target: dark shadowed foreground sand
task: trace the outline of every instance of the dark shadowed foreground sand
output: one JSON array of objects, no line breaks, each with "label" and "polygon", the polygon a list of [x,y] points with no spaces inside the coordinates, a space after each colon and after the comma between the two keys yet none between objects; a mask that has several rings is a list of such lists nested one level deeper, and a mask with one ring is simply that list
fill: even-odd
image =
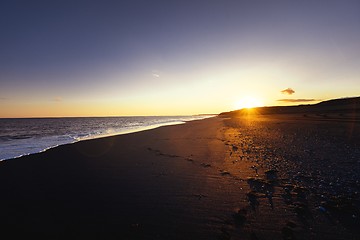
[{"label": "dark shadowed foreground sand", "polygon": [[342,116],[324,118],[317,115],[312,116],[291,114],[287,115],[247,116],[227,118],[213,118],[131,134],[86,141],[58,147],[42,153],[0,163],[0,234],[10,234],[9,239],[21,236],[51,239],[358,239],[360,235],[359,189],[360,161],[360,127],[359,120]]}]

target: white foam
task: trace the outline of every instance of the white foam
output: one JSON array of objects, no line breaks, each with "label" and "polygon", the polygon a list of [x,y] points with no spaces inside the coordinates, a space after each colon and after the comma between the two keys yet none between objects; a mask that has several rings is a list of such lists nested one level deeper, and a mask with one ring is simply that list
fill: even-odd
[{"label": "white foam", "polygon": [[[102,118],[75,118],[71,119],[67,118],[61,119],[27,119],[21,120],[17,119],[15,125],[10,121],[3,124],[5,131],[0,128],[0,137],[4,138],[0,142],[0,161],[7,160],[35,153],[43,152],[57,146],[72,143],[83,140],[99,138],[142,131],[168,125],[182,124],[188,121],[206,118],[212,116],[184,116],[180,117],[136,117]],[[16,130],[23,136],[28,136],[25,138],[17,137]],[[6,132],[12,133],[8,138]],[[6,126],[7,123],[10,127]]]}]

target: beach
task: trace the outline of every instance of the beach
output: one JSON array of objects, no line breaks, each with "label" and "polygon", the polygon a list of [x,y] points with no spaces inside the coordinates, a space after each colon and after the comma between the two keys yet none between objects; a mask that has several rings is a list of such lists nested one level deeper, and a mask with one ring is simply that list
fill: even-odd
[{"label": "beach", "polygon": [[82,141],[57,147],[40,153],[0,162],[0,229],[3,234],[10,234],[11,238],[30,237],[53,239],[356,239],[360,238],[359,225],[360,124],[358,116],[330,115],[325,116],[297,114],[292,113],[253,116],[221,116],[134,133]]}]

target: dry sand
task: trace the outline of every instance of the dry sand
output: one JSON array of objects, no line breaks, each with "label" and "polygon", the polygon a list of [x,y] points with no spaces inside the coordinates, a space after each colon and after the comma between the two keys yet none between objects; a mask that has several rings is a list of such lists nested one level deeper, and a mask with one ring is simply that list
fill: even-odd
[{"label": "dry sand", "polygon": [[44,152],[0,163],[0,231],[2,235],[11,234],[12,238],[29,237],[52,239],[356,239],[360,238],[359,225],[360,124],[356,118],[308,116],[293,115],[244,116],[240,118],[214,118],[124,135],[85,141],[58,147]]}]

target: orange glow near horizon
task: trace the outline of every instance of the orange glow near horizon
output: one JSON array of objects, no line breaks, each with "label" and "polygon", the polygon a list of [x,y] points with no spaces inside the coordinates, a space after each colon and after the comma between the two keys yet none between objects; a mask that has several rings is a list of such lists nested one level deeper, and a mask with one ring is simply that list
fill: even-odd
[{"label": "orange glow near horizon", "polygon": [[242,109],[246,108],[247,109],[251,109],[255,107],[260,107],[264,106],[263,102],[259,98],[252,96],[244,96],[244,97],[239,100],[239,101],[235,103],[235,108],[238,109]]}]

